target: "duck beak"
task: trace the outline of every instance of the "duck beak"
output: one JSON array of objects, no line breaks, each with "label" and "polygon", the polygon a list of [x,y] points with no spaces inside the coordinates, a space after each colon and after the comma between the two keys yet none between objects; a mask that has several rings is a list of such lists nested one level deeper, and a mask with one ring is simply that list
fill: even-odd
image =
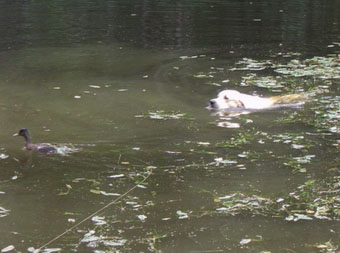
[{"label": "duck beak", "polygon": [[16,133],[11,136],[20,136],[18,135],[20,134]]}]

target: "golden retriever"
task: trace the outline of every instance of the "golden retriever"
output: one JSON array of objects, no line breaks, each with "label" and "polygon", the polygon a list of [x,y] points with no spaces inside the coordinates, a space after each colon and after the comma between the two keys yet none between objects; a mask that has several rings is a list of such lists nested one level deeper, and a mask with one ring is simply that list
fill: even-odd
[{"label": "golden retriever", "polygon": [[236,109],[238,108],[248,110],[252,110],[267,109],[285,106],[293,106],[302,105],[306,99],[306,96],[303,94],[292,94],[279,96],[267,97],[262,97],[240,93],[239,91],[233,90],[225,90],[220,92],[216,98],[210,100],[209,104],[208,109],[215,110],[232,109]]}]

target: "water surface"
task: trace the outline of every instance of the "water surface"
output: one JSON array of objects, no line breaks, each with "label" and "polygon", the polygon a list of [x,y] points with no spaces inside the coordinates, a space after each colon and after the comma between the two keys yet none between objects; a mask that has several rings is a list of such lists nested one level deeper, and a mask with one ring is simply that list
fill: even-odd
[{"label": "water surface", "polygon": [[[340,62],[339,2],[335,1],[289,1],[284,3],[236,1],[98,1],[70,1],[37,2],[16,1],[0,4],[1,23],[0,60],[0,115],[1,121],[0,206],[8,211],[0,210],[0,249],[13,245],[19,253],[39,247],[112,201],[117,202],[46,247],[60,248],[63,253],[73,250],[80,252],[293,252],[321,252],[326,249],[333,250],[339,246],[339,162]],[[225,88],[267,96],[300,92],[308,93],[312,99],[303,107],[271,110],[232,117],[215,115],[206,109],[209,100]],[[11,136],[23,127],[30,129],[34,142],[59,143],[80,148],[78,152],[66,156],[34,154],[21,149],[25,140]],[[298,76],[276,72],[280,68],[293,68],[295,63],[305,71],[309,65],[332,77],[315,72],[310,75]],[[121,199],[116,199],[136,186],[140,185]],[[268,80],[280,85],[274,87]]]}]

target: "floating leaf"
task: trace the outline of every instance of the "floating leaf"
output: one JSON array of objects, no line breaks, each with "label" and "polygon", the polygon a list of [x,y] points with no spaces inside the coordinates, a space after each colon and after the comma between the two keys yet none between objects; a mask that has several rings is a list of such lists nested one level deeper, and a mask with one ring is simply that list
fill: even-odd
[{"label": "floating leaf", "polygon": [[241,245],[249,244],[252,240],[250,239],[242,239],[240,242]]},{"label": "floating leaf", "polygon": [[209,74],[208,75],[206,74],[200,73],[195,75],[192,77],[199,78],[212,78],[215,77]]},{"label": "floating leaf", "polygon": [[116,193],[108,193],[104,191],[100,191],[100,195],[101,194],[105,196],[119,196],[122,194]]},{"label": "floating leaf", "polygon": [[99,194],[97,195],[101,194],[101,191],[97,189],[90,189],[90,192],[95,194]]},{"label": "floating leaf", "polygon": [[294,216],[293,221],[304,220],[312,220],[314,219],[306,215],[302,214],[294,214]]},{"label": "floating leaf", "polygon": [[86,243],[90,242],[99,241],[100,239],[100,237],[93,235],[87,235],[89,236],[85,236],[81,241],[81,242]]},{"label": "floating leaf", "polygon": [[237,62],[236,65],[241,65],[241,67],[235,67],[228,70],[233,71],[250,71],[248,70],[254,71],[258,71],[263,70],[267,68],[272,66],[272,65],[271,61],[264,61],[262,62],[255,60],[247,58],[243,58],[243,59]]},{"label": "floating leaf", "polygon": [[104,240],[103,243],[105,246],[117,247],[120,246],[124,246],[124,244],[128,241],[125,239],[118,239],[116,240]]},{"label": "floating leaf", "polygon": [[175,213],[180,217],[177,218],[181,219],[185,219],[189,218],[188,214],[179,210]]},{"label": "floating leaf", "polygon": [[240,128],[241,125],[238,123],[234,123],[226,121],[222,121],[224,122],[218,122],[217,125],[218,127],[231,128]]},{"label": "floating leaf", "polygon": [[145,222],[145,221],[147,217],[148,216],[143,215],[139,215],[137,216],[140,221]]},{"label": "floating leaf", "polygon": [[107,224],[107,222],[103,219],[105,219],[104,217],[96,216],[92,217],[91,219],[95,224],[95,225],[99,226]]},{"label": "floating leaf", "polygon": [[0,154],[0,159],[5,159],[9,157],[9,156],[4,154]]},{"label": "floating leaf", "polygon": [[59,252],[63,249],[59,248],[46,248],[41,252],[46,253]]},{"label": "floating leaf", "polygon": [[313,76],[322,79],[340,79],[340,57],[314,57],[303,61],[294,60],[290,61],[287,65],[283,65],[279,66],[274,71],[281,74],[297,77]]},{"label": "floating leaf", "polygon": [[272,89],[276,89],[284,87],[284,86],[281,82],[281,80],[277,78],[272,76],[258,77],[255,75],[249,75],[245,77],[244,77],[242,83],[241,81],[241,86],[254,86],[262,88]]},{"label": "floating leaf", "polygon": [[137,186],[136,184],[137,187],[143,189],[144,189],[148,188],[143,185],[138,184]]},{"label": "floating leaf", "polygon": [[111,175],[107,177],[109,178],[120,178],[126,176],[123,174],[115,174],[117,175]]},{"label": "floating leaf", "polygon": [[214,159],[215,161],[216,166],[219,166],[221,164],[225,165],[226,164],[237,164],[238,162],[233,160],[229,160],[221,158],[216,158]]},{"label": "floating leaf", "polygon": [[66,185],[67,190],[64,192],[62,192],[58,193],[59,196],[68,195],[70,191],[72,188],[72,186],[67,184]]},{"label": "floating leaf", "polygon": [[100,86],[96,85],[89,85],[89,87],[97,89],[102,88]]},{"label": "floating leaf", "polygon": [[0,206],[0,217],[3,217],[9,214],[10,210],[8,210]]},{"label": "floating leaf", "polygon": [[187,114],[174,111],[170,111],[158,110],[160,111],[151,112],[151,111],[145,114],[141,115],[137,115],[134,117],[140,117],[153,119],[160,120],[180,119],[193,120],[193,118]]},{"label": "floating leaf", "polygon": [[10,251],[14,250],[15,247],[12,245],[10,245],[6,247],[1,250],[1,253],[9,252]]}]

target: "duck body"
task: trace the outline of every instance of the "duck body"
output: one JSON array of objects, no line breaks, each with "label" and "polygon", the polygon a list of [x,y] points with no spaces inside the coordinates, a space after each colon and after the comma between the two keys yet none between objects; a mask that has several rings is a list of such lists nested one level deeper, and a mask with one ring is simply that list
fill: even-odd
[{"label": "duck body", "polygon": [[35,151],[42,153],[56,153],[57,151],[57,149],[50,144],[46,143],[41,143],[43,144],[37,144],[25,145],[25,149]]},{"label": "duck body", "polygon": [[26,150],[29,150],[47,154],[48,153],[55,153],[57,152],[57,148],[54,146],[48,143],[34,144],[32,142],[30,134],[28,130],[29,129],[23,128],[16,134],[13,135],[16,136],[22,136],[24,137],[26,142],[24,147],[25,147]]}]

